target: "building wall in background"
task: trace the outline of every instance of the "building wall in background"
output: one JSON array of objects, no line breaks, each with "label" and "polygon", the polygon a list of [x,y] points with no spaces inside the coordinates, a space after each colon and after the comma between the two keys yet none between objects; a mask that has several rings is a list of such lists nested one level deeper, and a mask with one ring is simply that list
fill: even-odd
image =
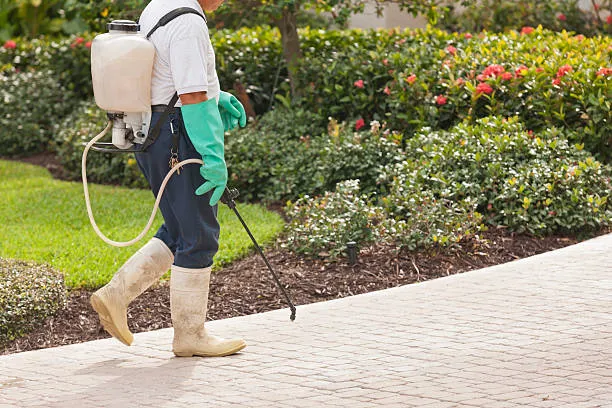
[{"label": "building wall in background", "polygon": [[[367,5],[364,13],[352,16],[349,22],[350,28],[393,28],[397,27],[402,28],[424,28],[427,23],[426,18],[420,16],[416,18],[409,14],[400,11],[398,5],[390,5],[385,8],[382,16],[376,16],[374,5]],[[592,2],[589,0],[580,0],[581,7],[588,9],[592,9]]]}]

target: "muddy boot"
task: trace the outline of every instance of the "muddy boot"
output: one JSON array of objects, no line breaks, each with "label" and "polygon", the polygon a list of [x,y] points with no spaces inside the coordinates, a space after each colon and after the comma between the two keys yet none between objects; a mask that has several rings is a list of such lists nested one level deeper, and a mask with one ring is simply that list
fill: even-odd
[{"label": "muddy boot", "polygon": [[133,340],[133,335],[128,328],[127,319],[127,308],[130,302],[142,293],[169,270],[174,258],[172,253],[162,240],[153,238],[140,249],[117,271],[109,283],[97,291],[91,296],[90,303],[99,316],[101,322],[107,332],[123,343],[129,346]]},{"label": "muddy boot", "polygon": [[199,356],[206,357],[217,357],[231,355],[247,347],[243,339],[224,339],[208,334],[204,326],[206,318],[211,268],[197,269],[188,269],[172,265],[170,293],[171,299],[171,314],[174,331],[173,351],[176,356],[183,357]]}]

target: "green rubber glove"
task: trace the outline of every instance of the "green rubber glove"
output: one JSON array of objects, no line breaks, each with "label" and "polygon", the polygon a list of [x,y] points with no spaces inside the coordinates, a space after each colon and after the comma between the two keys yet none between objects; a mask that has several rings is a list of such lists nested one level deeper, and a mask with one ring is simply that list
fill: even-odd
[{"label": "green rubber glove", "polygon": [[231,130],[238,126],[238,124],[242,127],[246,127],[247,118],[245,110],[243,106],[237,98],[228,92],[220,91],[218,107],[219,105],[219,110],[223,123],[225,131]]},{"label": "green rubber glove", "polygon": [[216,205],[225,190],[227,182],[227,169],[224,157],[224,132],[222,119],[215,98],[200,103],[185,105],[181,108],[183,119],[189,138],[197,151],[202,157],[204,164],[200,169],[200,173],[206,182],[195,190],[195,194],[202,195],[214,189],[209,202],[211,206]]}]

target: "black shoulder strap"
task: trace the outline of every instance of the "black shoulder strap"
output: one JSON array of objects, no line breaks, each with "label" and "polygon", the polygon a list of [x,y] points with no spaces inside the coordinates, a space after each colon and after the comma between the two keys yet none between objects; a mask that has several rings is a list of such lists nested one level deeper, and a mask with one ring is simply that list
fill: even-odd
[{"label": "black shoulder strap", "polygon": [[[179,98],[178,94],[175,92],[167,107],[156,122],[154,127],[149,131],[142,150],[145,150],[155,142],[161,130],[162,125],[165,123],[171,111],[176,104]],[[181,7],[170,12],[163,16],[153,28],[149,32],[146,37],[148,39],[157,29],[166,25],[173,20],[178,17],[185,14],[195,14],[199,16],[204,20],[205,24],[207,23],[206,17],[196,10],[188,7]]]},{"label": "black shoulder strap", "polygon": [[173,20],[178,17],[185,14],[195,14],[199,16],[203,19],[206,24],[207,22],[206,17],[198,11],[192,8],[186,7],[182,7],[171,11],[162,17],[158,22],[149,32],[146,36],[147,40],[157,29],[166,25]]}]

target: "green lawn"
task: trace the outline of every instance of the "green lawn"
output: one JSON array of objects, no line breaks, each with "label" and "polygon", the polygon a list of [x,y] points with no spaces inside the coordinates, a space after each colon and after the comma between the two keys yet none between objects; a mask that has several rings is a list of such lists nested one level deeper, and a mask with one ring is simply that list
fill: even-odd
[{"label": "green lawn", "polygon": [[[54,180],[45,169],[28,164],[0,160],[0,256],[47,263],[63,272],[69,287],[95,288],[105,284],[116,270],[136,249],[152,236],[163,220],[159,214],[148,236],[134,246],[126,248],[111,247],[98,238],[90,225],[86,211],[81,183]],[[145,226],[155,199],[150,191],[89,184],[94,214],[101,229],[110,239],[126,241],[133,238]],[[247,254],[252,247],[251,241],[236,217],[226,206],[220,204],[219,217],[221,225],[220,249],[215,259],[215,265],[222,265]],[[272,241],[283,227],[283,220],[278,214],[265,210],[262,206],[241,204],[238,209],[260,244]]]}]

